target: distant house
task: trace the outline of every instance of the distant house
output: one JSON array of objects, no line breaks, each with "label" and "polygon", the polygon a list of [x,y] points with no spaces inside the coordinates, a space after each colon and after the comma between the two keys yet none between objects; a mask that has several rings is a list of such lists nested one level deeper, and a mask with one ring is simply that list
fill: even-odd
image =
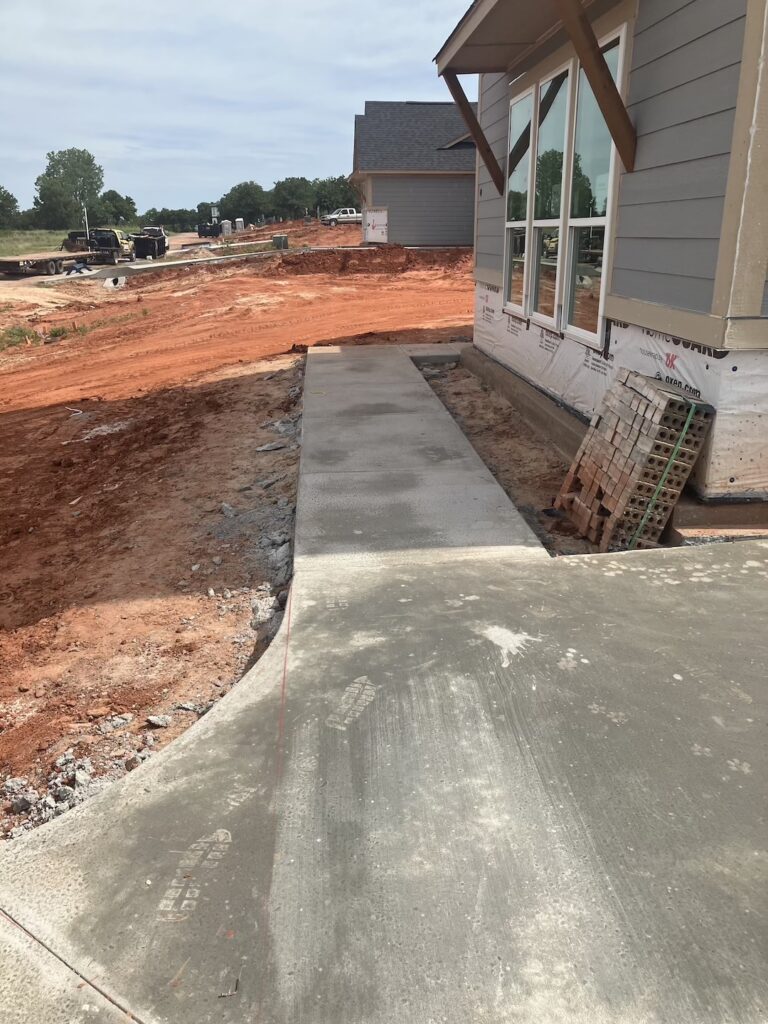
[{"label": "distant house", "polygon": [[[768,1],[760,0],[475,0],[441,49],[435,61],[478,147],[475,344],[482,352],[583,418],[591,416],[618,369],[628,368],[674,384],[718,410],[708,449],[696,470],[700,496],[714,500],[768,497],[768,80]],[[459,75],[479,75],[479,112],[476,117],[460,83]]]},{"label": "distant house", "polygon": [[453,102],[372,102],[365,103],[365,113],[355,117],[354,166],[351,180],[361,194],[365,240],[411,245],[473,245],[474,221],[476,149],[457,107]]}]

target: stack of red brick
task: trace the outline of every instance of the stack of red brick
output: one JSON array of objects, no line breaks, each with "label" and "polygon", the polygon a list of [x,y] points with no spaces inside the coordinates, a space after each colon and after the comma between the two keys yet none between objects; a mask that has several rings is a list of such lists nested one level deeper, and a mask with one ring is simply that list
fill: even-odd
[{"label": "stack of red brick", "polygon": [[632,371],[620,370],[599,411],[594,417],[554,505],[566,512],[581,534],[599,546],[601,551],[655,547],[705,442],[713,416],[712,407],[692,400],[676,389]]}]

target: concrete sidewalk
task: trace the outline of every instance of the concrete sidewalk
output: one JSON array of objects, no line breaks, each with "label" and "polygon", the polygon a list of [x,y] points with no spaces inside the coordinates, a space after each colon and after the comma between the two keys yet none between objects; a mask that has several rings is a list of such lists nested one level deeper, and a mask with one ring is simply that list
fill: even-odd
[{"label": "concrete sidewalk", "polygon": [[362,351],[309,355],[297,537],[297,570],[284,626],[264,658],[222,702],[169,749],[96,798],[6,848],[0,856],[0,905],[15,923],[0,917],[0,1002],[3,1024],[135,1020],[145,1024],[297,1024],[508,1024],[759,1024],[766,1002],[766,696],[768,545],[759,542],[672,551],[550,560],[500,493],[403,354]]},{"label": "concrete sidewalk", "polygon": [[[391,565],[461,557],[482,558],[511,557],[548,559],[546,552],[405,351],[398,347],[374,346],[350,349],[322,348],[310,350],[305,381],[303,437],[296,534],[296,571],[350,571],[354,565]],[[440,356],[445,346],[429,346],[428,351]]]}]

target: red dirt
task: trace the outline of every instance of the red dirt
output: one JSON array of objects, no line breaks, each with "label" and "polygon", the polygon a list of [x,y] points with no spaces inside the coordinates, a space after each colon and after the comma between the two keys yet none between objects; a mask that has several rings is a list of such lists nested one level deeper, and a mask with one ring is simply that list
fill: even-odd
[{"label": "red dirt", "polygon": [[261,260],[152,271],[130,279],[128,288],[107,294],[99,280],[69,285],[81,299],[74,307],[28,318],[42,332],[58,326],[89,331],[82,337],[72,337],[52,347],[11,350],[0,356],[0,411],[76,401],[83,395],[112,399],[187,380],[207,370],[290,350],[293,345],[353,343],[368,332],[415,330],[441,328],[449,335],[466,333],[471,320],[473,297],[468,255],[459,251],[416,253],[395,248],[348,253],[297,253]]},{"label": "red dirt", "polygon": [[[0,454],[0,540],[4,569],[0,587],[0,778],[23,775],[42,794],[53,760],[68,748],[91,758],[98,774],[120,775],[144,742],[146,714],[171,714],[172,727],[157,731],[156,750],[198,717],[175,707],[179,702],[209,703],[226,691],[260,652],[267,638],[251,629],[251,599],[262,582],[274,582],[274,571],[258,541],[276,525],[291,530],[298,452],[294,447],[259,454],[254,449],[277,438],[266,422],[296,414],[302,357],[284,354],[297,344],[440,341],[469,334],[473,289],[466,256],[377,251],[363,254],[287,254],[267,262],[234,263],[150,273],[111,293],[95,280],[56,286],[74,301],[53,311],[16,304],[8,316],[47,335],[57,325],[71,332],[56,344],[0,352],[0,420],[4,442]],[[127,711],[136,717],[127,727],[102,734],[107,715]],[[26,820],[5,808],[6,829]],[[222,501],[234,507],[235,517],[222,514]],[[113,431],[87,436],[95,427]]]},{"label": "red dirt", "polygon": [[362,243],[362,226],[358,224],[339,225],[334,228],[324,226],[315,220],[308,224],[301,220],[268,225],[249,231],[245,231],[214,239],[199,239],[195,231],[171,236],[171,246],[175,259],[179,254],[175,251],[183,245],[188,246],[197,244],[204,245],[208,243],[215,245],[221,244],[271,240],[274,235],[287,234],[290,247],[313,246],[356,246]]}]

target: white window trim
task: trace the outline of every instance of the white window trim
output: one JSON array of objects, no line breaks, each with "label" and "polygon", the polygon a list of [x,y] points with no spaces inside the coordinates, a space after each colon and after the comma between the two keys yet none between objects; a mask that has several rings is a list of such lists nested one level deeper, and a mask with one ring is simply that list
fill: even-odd
[{"label": "white window trim", "polygon": [[[533,192],[531,179],[533,166],[531,155],[537,140],[535,118],[536,106],[536,87],[532,86],[516,96],[510,101],[507,117],[507,162],[509,157],[510,146],[514,143],[509,136],[512,105],[524,100],[529,96],[533,97],[528,159],[528,191],[526,203],[526,219],[522,221],[507,221],[508,210],[509,170],[507,166],[504,200],[503,274],[502,279],[505,310],[518,316],[526,317],[524,310],[527,308],[530,273],[530,262],[528,258],[528,250],[531,235],[532,199]],[[523,303],[519,305],[510,301],[507,296],[509,281],[509,247],[508,240],[510,228],[523,228],[525,232],[525,249],[526,255],[523,266]]]},{"label": "white window trim", "polygon": [[[506,311],[529,320],[531,324],[553,331],[590,348],[602,351],[604,334],[607,268],[611,265],[614,250],[615,202],[619,173],[616,146],[611,142],[606,216],[598,218],[570,218],[573,167],[580,64],[575,54],[554,70],[550,70],[533,85],[510,98],[509,108],[532,92],[534,96],[529,153],[527,219],[526,223],[506,221],[509,167],[507,171],[504,199],[503,279]],[[563,187],[561,198],[561,215],[559,220],[533,220],[536,187],[534,155],[538,147],[538,113],[542,89],[564,70],[568,70],[568,101],[564,144]],[[572,229],[580,227],[596,227],[605,226],[605,233],[597,330],[592,333],[567,323],[566,287],[570,279],[573,258]],[[532,309],[532,290],[534,228],[559,226],[558,259],[555,288],[555,316],[551,318]],[[524,268],[522,307],[507,300],[506,294],[508,283],[508,228],[526,227],[526,256]],[[601,49],[618,40],[619,58],[616,80],[618,84],[624,81],[626,55],[627,23],[605,34],[598,42]],[[509,113],[507,119],[507,153],[513,140],[509,139]]]},{"label": "white window trim", "polygon": [[558,332],[560,328],[564,260],[562,256],[563,250],[563,228],[568,206],[566,200],[568,199],[571,161],[572,135],[571,120],[574,89],[574,67],[577,62],[571,58],[540,79],[535,88],[536,100],[534,112],[534,119],[536,123],[536,148],[531,150],[531,177],[532,189],[531,216],[534,211],[535,203],[536,183],[535,176],[538,150],[539,118],[538,114],[542,94],[552,81],[565,72],[567,76],[566,113],[563,140],[563,186],[560,196],[560,218],[542,219],[531,218],[531,257],[530,264],[533,271],[534,237],[537,229],[558,228],[558,251],[554,292],[554,313],[553,317],[532,308],[532,299],[533,289],[527,298],[531,322],[548,330]]}]

